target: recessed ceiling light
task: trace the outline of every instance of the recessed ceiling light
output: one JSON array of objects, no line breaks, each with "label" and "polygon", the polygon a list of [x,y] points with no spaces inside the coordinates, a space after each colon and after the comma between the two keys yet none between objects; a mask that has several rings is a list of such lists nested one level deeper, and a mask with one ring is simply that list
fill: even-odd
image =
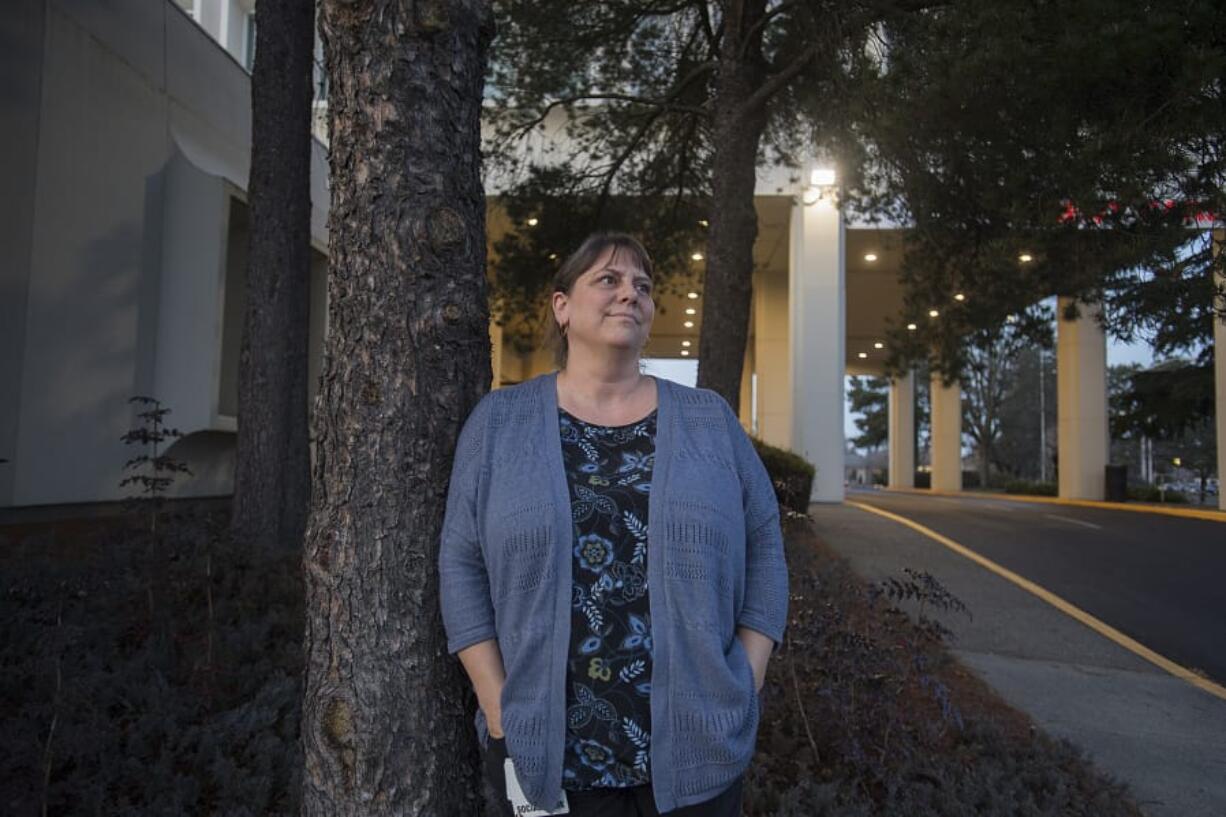
[{"label": "recessed ceiling light", "polygon": [[684,349],[679,353],[683,356],[687,356],[689,355],[689,351]]},{"label": "recessed ceiling light", "polygon": [[1019,255],[1019,261],[1022,263],[1029,263],[1033,260],[1033,256],[1028,253],[1023,253]]},{"label": "recessed ceiling light", "polygon": [[916,331],[917,329],[917,324],[913,323],[909,323],[906,327],[908,331]]},{"label": "recessed ceiling light", "polygon": [[532,217],[526,220],[527,225],[533,227],[539,225],[539,221],[536,217]]},{"label": "recessed ceiling light", "polygon": [[960,302],[965,301],[966,297],[963,293],[957,293],[953,296],[955,300]]},{"label": "recessed ceiling light", "polygon": [[684,347],[688,347],[691,346],[691,341],[687,340],[683,340],[681,345]]},{"label": "recessed ceiling light", "polygon": [[691,328],[695,325],[693,321],[686,321],[682,324],[686,328]]},{"label": "recessed ceiling light", "polygon": [[549,256],[550,261],[551,260],[557,260],[559,254],[555,253],[551,253]]},{"label": "recessed ceiling light", "polygon": [[700,295],[696,292],[691,291],[687,293],[687,297],[690,299],[697,299]]},{"label": "recessed ceiling light", "polygon": [[703,260],[703,255],[699,252],[695,252],[691,254],[691,259],[695,261],[699,261]]},{"label": "recessed ceiling light", "polygon": [[868,253],[864,255],[864,260],[867,262],[875,262],[879,257],[874,253]]},{"label": "recessed ceiling light", "polygon": [[858,357],[862,359],[866,359],[868,356],[866,352],[858,352]]},{"label": "recessed ceiling light", "polygon": [[695,315],[696,313],[696,309],[692,308],[686,308],[685,310],[685,314],[690,315]]},{"label": "recessed ceiling light", "polygon": [[876,349],[880,350],[884,348],[884,344],[881,342],[875,342],[873,345],[875,349]]},{"label": "recessed ceiling light", "polygon": [[698,220],[698,224],[703,227],[709,227],[709,221],[705,219]]},{"label": "recessed ceiling light", "polygon": [[935,309],[931,309],[928,313],[929,317],[933,318],[937,318],[939,315],[939,311]]}]

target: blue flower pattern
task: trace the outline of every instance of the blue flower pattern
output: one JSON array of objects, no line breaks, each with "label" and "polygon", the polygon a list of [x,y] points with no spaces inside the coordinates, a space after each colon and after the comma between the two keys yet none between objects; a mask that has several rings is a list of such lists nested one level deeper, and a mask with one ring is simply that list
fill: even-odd
[{"label": "blue flower pattern", "polygon": [[591,425],[558,408],[563,455],[571,497],[574,528],[571,638],[567,674],[567,733],[562,786],[571,790],[635,786],[650,782],[650,688],[652,649],[647,572],[648,501],[655,454],[656,411],[628,426]]}]

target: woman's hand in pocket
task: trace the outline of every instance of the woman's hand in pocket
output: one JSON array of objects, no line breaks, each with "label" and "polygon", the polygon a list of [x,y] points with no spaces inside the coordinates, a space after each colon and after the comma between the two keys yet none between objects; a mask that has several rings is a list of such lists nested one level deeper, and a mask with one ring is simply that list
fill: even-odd
[{"label": "woman's hand in pocket", "polygon": [[486,723],[486,727],[491,738],[501,739],[505,737],[502,725],[500,702],[500,695],[493,696],[489,706],[482,709]]},{"label": "woman's hand in pocket", "polygon": [[774,645],[774,641],[769,637],[748,627],[738,627],[736,635],[741,642],[753,672],[756,693],[760,692],[764,684],[767,664],[771,656]]}]

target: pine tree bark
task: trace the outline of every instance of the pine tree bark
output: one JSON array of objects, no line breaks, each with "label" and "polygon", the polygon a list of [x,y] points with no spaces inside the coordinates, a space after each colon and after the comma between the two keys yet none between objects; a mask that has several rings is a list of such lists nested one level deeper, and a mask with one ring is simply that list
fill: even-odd
[{"label": "pine tree bark", "polygon": [[766,68],[762,53],[762,26],[755,25],[765,13],[765,0],[742,0],[727,5],[716,87],[713,120],[712,200],[704,288],[703,318],[699,341],[698,385],[719,392],[734,409],[739,408],[742,376],[752,296],[753,250],[758,230],[754,198],[758,150],[768,117],[765,103],[750,107],[748,101],[765,80]]},{"label": "pine tree bark", "polygon": [[437,553],[451,462],[462,422],[491,384],[489,313],[484,265],[486,244],[479,144],[483,76],[493,20],[487,0],[325,0],[320,21],[329,74],[332,199],[330,215],[329,328],[322,379],[313,424],[317,453],[304,559],[306,586],[306,669],[301,736],[304,754],[303,815],[468,815],[481,813],[478,757],[472,718],[475,702],[458,662],[447,655],[438,599]]},{"label": "pine tree bark", "polygon": [[307,401],[310,264],[310,140],[314,6],[312,0],[259,0],[258,37],[252,77],[252,153],[248,194],[251,224],[248,252],[247,293],[238,375],[238,437],[231,525],[234,540],[262,553],[301,547],[310,492]]}]

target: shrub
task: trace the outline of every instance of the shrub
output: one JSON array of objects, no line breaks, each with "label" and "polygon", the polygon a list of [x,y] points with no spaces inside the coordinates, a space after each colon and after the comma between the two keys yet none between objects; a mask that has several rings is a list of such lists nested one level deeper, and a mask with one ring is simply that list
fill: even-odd
[{"label": "shrub", "polygon": [[[296,815],[301,758],[297,742],[301,690],[302,594],[298,556],[264,564],[225,542],[226,513],[168,515],[151,566],[145,547],[146,531],[124,523],[108,529],[87,547],[72,542],[72,558],[55,555],[53,537],[35,536],[8,557],[0,601],[5,636],[0,645],[0,696],[10,713],[0,737],[0,800],[12,814],[50,813],[127,815],[168,814]],[[147,569],[154,575],[155,618],[148,615]],[[210,554],[219,570],[204,569]],[[206,595],[213,591],[212,617]]]},{"label": "shrub", "polygon": [[1156,486],[1145,484],[1128,486],[1128,498],[1135,501],[1155,503],[1165,502],[1179,504],[1188,502],[1187,498],[1181,491],[1169,489],[1164,492]]},{"label": "shrub", "polygon": [[1004,489],[1006,493],[1025,495],[1058,496],[1058,487],[1056,483],[1021,480],[1014,480],[1006,483]]},{"label": "shrub", "polygon": [[766,443],[755,437],[750,437],[771,478],[778,501],[782,507],[803,514],[808,510],[815,470],[814,466],[795,453]]}]

